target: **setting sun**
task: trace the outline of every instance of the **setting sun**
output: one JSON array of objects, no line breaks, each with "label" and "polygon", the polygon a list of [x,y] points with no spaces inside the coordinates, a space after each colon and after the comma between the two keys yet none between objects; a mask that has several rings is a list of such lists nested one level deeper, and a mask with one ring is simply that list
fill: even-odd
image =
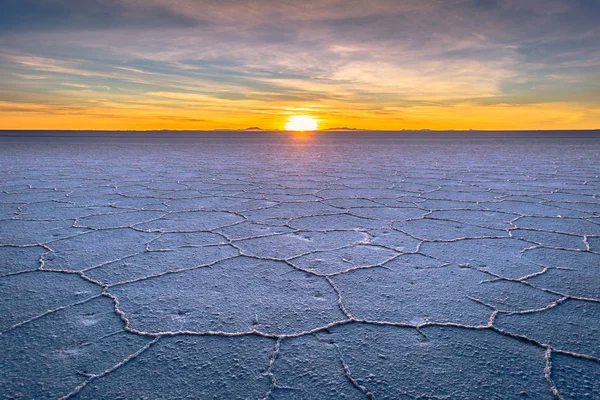
[{"label": "setting sun", "polygon": [[315,118],[308,116],[293,116],[289,118],[289,119],[285,127],[286,131],[314,131],[318,129],[318,122]]}]

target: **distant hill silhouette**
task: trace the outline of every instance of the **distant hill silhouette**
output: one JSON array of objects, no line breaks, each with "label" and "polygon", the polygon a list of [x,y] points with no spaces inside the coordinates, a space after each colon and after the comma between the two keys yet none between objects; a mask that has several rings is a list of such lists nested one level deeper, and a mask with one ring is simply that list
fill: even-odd
[{"label": "distant hill silhouette", "polygon": [[321,131],[364,131],[365,129],[354,128],[344,127],[337,127],[333,128],[324,129]]}]

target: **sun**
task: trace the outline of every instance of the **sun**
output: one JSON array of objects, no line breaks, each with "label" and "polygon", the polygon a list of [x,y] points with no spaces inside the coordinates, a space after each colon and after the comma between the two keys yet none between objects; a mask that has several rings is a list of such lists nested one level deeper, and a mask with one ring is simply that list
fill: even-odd
[{"label": "sun", "polygon": [[286,131],[316,131],[318,128],[318,120],[312,117],[308,116],[293,116],[289,118],[289,119],[285,127]]}]

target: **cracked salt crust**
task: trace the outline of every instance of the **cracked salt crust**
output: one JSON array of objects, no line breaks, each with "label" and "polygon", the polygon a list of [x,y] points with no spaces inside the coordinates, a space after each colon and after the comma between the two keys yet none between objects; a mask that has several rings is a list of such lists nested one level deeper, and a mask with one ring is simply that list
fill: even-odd
[{"label": "cracked salt crust", "polygon": [[[224,138],[207,147],[199,142],[149,144],[5,143],[0,153],[0,316],[0,348],[6,356],[0,371],[2,398],[117,398],[139,393],[141,397],[207,398],[517,398],[600,399],[600,328],[600,189],[599,142],[573,143],[556,139],[552,146],[519,142],[448,143],[385,141],[344,142],[336,138],[334,153],[328,143],[233,144]],[[202,378],[202,388],[185,384]],[[150,378],[159,371],[164,378]]]}]

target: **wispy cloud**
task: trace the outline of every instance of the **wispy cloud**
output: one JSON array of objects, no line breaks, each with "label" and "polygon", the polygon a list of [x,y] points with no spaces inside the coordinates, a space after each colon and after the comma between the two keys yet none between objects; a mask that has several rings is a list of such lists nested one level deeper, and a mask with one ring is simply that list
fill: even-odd
[{"label": "wispy cloud", "polygon": [[[0,100],[11,105],[0,109],[4,116],[18,122],[19,104],[28,110],[39,104],[41,115],[55,107],[63,114],[75,109],[78,114],[111,116],[116,124],[129,120],[136,127],[144,114],[158,127],[183,126],[201,127],[259,125],[276,128],[282,125],[281,119],[289,112],[311,112],[333,125],[355,125],[370,127],[462,126],[456,115],[472,120],[474,129],[486,122],[463,110],[510,120],[516,127],[593,127],[600,124],[597,108],[600,90],[600,29],[596,21],[600,6],[595,0],[451,0],[370,0],[317,0],[275,2],[268,0],[84,0],[76,2],[64,0],[6,0],[0,19]],[[89,127],[99,122],[90,118]]]}]

